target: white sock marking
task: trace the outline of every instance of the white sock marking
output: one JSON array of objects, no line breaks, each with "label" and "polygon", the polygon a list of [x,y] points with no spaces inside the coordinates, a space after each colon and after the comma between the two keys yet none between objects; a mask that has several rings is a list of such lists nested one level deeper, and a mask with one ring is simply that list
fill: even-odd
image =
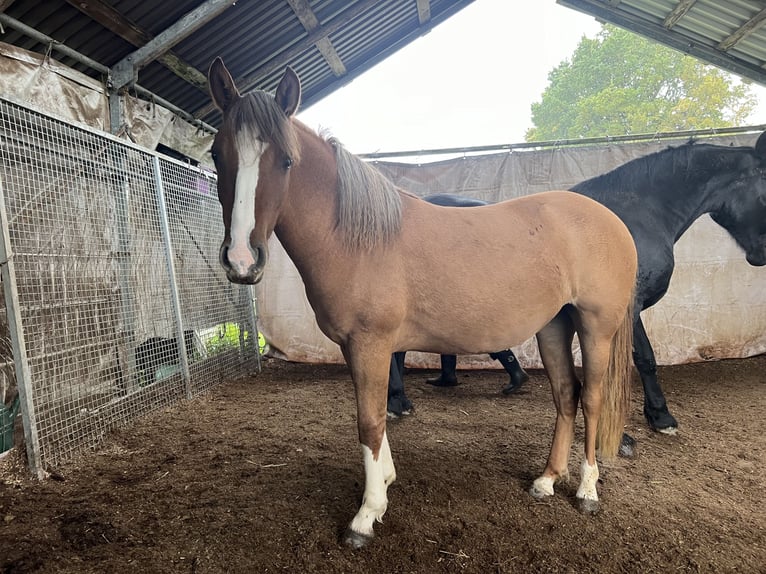
[{"label": "white sock marking", "polygon": [[387,487],[395,478],[395,472],[386,433],[384,433],[378,460],[374,460],[371,449],[363,444],[362,449],[365,471],[365,490],[362,505],[350,525],[350,530],[367,537],[373,537],[373,525],[375,521],[382,522],[382,518],[387,509]]},{"label": "white sock marking", "polygon": [[581,480],[580,485],[576,494],[577,498],[588,500],[598,501],[598,496],[596,487],[599,476],[599,470],[596,462],[593,466],[588,464],[587,459],[583,459],[581,467]]}]

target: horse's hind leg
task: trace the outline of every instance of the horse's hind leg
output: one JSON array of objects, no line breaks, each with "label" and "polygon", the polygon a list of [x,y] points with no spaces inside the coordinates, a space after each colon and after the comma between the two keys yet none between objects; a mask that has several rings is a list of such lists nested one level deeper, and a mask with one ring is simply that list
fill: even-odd
[{"label": "horse's hind leg", "polygon": [[565,308],[553,320],[537,333],[537,338],[540,355],[550,381],[557,414],[554,434],[549,457],[543,474],[535,480],[529,492],[536,498],[553,495],[555,481],[568,478],[568,457],[574,434],[574,426],[580,393],[580,384],[576,376],[571,351],[571,346],[574,334],[574,325]]},{"label": "horse's hind leg", "polygon": [[[612,343],[612,325],[596,320],[590,320],[586,312],[582,319],[583,325],[578,331],[582,353],[583,371],[583,381],[581,401],[584,419],[584,444],[585,456],[581,465],[581,481],[576,495],[578,500],[580,510],[585,513],[596,513],[599,509],[599,501],[597,491],[597,484],[599,473],[596,457],[597,436],[599,421],[602,411],[603,395],[606,373],[608,368]],[[609,384],[619,384],[619,381],[610,381]]]},{"label": "horse's hind leg", "polygon": [[396,478],[395,469],[386,433],[386,406],[387,386],[390,362],[390,355],[374,350],[383,346],[378,344],[365,346],[343,347],[343,352],[351,371],[356,392],[358,428],[365,469],[365,485],[362,504],[347,530],[344,539],[346,543],[354,548],[360,548],[372,539],[374,521],[380,522],[387,509],[387,488]]}]

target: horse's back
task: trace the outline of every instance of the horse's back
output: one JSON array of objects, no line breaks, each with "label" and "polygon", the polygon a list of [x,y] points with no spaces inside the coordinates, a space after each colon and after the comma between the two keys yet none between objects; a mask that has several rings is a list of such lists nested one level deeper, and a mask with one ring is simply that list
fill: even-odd
[{"label": "horse's back", "polygon": [[635,278],[636,256],[632,238],[622,222],[611,211],[592,199],[566,191],[550,191],[471,209],[452,209],[419,203],[407,206],[402,245],[407,270],[406,279],[410,296],[408,316],[418,318],[416,331],[444,329],[441,319],[447,313],[451,318],[451,331],[461,331],[476,347],[446,348],[449,352],[483,352],[516,344],[531,336],[566,304],[581,304],[594,308],[609,306],[616,312],[626,307],[631,297]]}]

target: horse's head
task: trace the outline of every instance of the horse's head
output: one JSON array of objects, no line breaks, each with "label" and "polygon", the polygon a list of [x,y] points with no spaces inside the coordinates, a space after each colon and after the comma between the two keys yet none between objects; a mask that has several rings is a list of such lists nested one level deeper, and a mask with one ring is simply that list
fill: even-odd
[{"label": "horse's head", "polygon": [[713,220],[728,231],[745,252],[748,263],[755,266],[766,266],[766,131],[758,139],[754,149],[749,151],[739,159],[737,167],[738,173],[730,183],[728,192],[720,206],[710,214]]},{"label": "horse's head", "polygon": [[290,118],[298,108],[301,90],[299,79],[292,69],[288,68],[273,96],[259,90],[241,96],[221,58],[216,58],[209,69],[208,77],[209,87],[214,103],[223,112],[223,123],[214,140],[211,151],[217,171],[219,200],[222,206],[225,232],[219,258],[229,280],[238,283],[255,284],[261,279],[268,257],[267,242],[276,224],[281,206],[288,189],[291,165],[298,160],[299,150],[297,139]]}]

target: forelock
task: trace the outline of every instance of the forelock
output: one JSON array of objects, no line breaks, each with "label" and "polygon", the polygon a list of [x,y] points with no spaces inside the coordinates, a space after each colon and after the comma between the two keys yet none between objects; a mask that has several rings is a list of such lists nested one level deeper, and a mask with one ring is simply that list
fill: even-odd
[{"label": "forelock", "polygon": [[287,156],[297,162],[300,150],[296,133],[290,121],[276,103],[273,96],[262,91],[254,91],[240,98],[225,117],[226,127],[239,138],[262,141],[270,143]]}]

